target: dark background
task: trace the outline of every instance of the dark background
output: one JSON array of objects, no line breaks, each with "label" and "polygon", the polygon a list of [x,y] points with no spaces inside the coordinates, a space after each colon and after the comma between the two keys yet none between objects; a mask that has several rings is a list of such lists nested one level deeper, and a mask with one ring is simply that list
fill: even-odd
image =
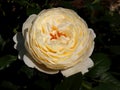
[{"label": "dark background", "polygon": [[[120,90],[120,36],[120,0],[0,0],[0,90],[30,90],[28,89],[35,90]],[[75,10],[87,23],[89,27],[93,29],[96,34],[95,43],[95,48],[93,53],[91,57],[95,63],[94,67],[91,68],[90,71],[83,76],[81,73],[76,74],[67,78],[66,78],[59,73],[54,75],[48,75],[38,71],[35,69],[29,68],[24,64],[22,60],[18,60],[17,58],[18,52],[13,48],[14,44],[13,39],[12,39],[16,32],[21,32],[22,28],[22,25],[29,15],[34,14],[32,13],[38,14],[41,10],[49,8],[53,8],[51,7],[63,7]]]}]

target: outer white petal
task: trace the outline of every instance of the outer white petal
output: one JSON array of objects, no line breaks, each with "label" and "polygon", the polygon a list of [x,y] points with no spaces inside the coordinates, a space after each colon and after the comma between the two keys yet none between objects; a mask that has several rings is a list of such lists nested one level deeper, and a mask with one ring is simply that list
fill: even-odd
[{"label": "outer white petal", "polygon": [[88,68],[92,67],[94,65],[93,61],[89,58],[88,59],[81,62],[76,65],[75,66],[65,70],[62,70],[61,73],[66,77],[68,77],[79,72],[83,73],[81,74],[86,74],[84,73],[88,72]]},{"label": "outer white petal", "polygon": [[18,39],[18,35],[21,33],[17,33],[13,36],[13,40],[15,43],[14,48],[17,49]]},{"label": "outer white petal", "polygon": [[[18,43],[17,39],[17,35],[16,33],[13,37],[13,41],[15,42],[16,45]],[[14,47],[15,49],[17,48],[15,47]]]},{"label": "outer white petal", "polygon": [[27,54],[28,55],[24,55],[23,59],[25,63],[28,67],[35,68],[42,72],[49,74],[55,74],[59,72],[58,70],[56,71],[57,70],[52,70],[46,67],[45,65],[36,63],[33,59],[32,57]]},{"label": "outer white petal", "polygon": [[93,29],[91,28],[88,29],[92,32],[90,32],[93,38],[93,40],[96,36],[96,34],[95,34]]},{"label": "outer white petal", "polygon": [[34,68],[35,66],[34,62],[33,64],[31,57],[30,59],[27,55],[24,55],[23,58],[24,63],[29,67]]},{"label": "outer white petal", "polygon": [[32,16],[31,14],[23,24],[22,28],[22,32],[23,36],[25,36],[26,30],[30,29],[33,23],[33,22],[35,19],[37,15],[36,14],[32,14]]}]

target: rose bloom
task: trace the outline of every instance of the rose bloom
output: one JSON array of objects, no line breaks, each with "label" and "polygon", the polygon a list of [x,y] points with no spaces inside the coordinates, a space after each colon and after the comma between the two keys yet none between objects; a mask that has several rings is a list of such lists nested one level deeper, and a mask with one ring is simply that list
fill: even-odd
[{"label": "rose bloom", "polygon": [[87,72],[88,72],[88,68],[92,67],[94,64],[90,57],[93,51],[94,47],[94,42],[95,34],[92,29],[88,27],[86,23],[77,13],[72,10],[59,7],[57,8],[47,9],[40,12],[38,15],[34,14],[28,17],[28,19],[23,23],[22,32],[23,33],[19,32],[13,37],[13,39],[15,43],[14,48],[18,50],[19,52],[18,58],[24,60],[25,63],[28,67],[35,68],[42,72],[49,74],[55,74],[59,72],[59,71],[66,77],[77,73],[80,72],[83,74]]}]

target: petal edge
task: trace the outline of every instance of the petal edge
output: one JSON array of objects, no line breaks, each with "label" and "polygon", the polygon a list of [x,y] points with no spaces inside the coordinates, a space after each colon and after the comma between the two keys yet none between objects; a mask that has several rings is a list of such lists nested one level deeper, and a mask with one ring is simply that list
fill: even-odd
[{"label": "petal edge", "polygon": [[93,61],[89,58],[88,59],[83,61],[72,67],[68,69],[64,70],[61,71],[62,74],[66,77],[68,77],[74,74],[81,72],[82,74],[86,74],[84,73],[88,72],[88,68],[92,67],[94,65]]},{"label": "petal edge", "polygon": [[25,63],[28,67],[35,68],[40,71],[47,74],[55,74],[59,72],[58,70],[53,70],[46,67],[45,65],[36,63],[31,56],[27,55],[24,55],[23,59]]}]

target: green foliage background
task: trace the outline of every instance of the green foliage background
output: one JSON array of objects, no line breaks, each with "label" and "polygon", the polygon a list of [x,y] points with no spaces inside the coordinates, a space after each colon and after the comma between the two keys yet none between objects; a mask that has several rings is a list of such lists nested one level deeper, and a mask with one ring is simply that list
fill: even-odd
[{"label": "green foliage background", "polygon": [[[113,11],[110,10],[110,6],[115,3],[117,7],[117,2],[118,0],[68,0],[0,0],[0,90],[30,90],[28,89],[35,90],[120,90],[120,60],[119,62],[120,50],[120,11],[117,9]],[[22,60],[18,60],[17,57],[18,52],[13,48],[14,44],[13,40],[12,39],[15,33],[21,31],[22,25],[29,15],[34,13],[37,14],[42,10],[47,8],[51,8],[53,7],[63,7],[72,9],[76,11],[88,24],[88,26],[94,30],[96,34],[95,45],[95,49],[91,57],[93,59],[95,63],[94,67],[91,68],[90,71],[83,76],[81,73],[76,74],[67,78],[63,77],[60,73],[53,75],[48,75],[44,73],[40,72],[35,69],[29,68],[24,64]]]}]

